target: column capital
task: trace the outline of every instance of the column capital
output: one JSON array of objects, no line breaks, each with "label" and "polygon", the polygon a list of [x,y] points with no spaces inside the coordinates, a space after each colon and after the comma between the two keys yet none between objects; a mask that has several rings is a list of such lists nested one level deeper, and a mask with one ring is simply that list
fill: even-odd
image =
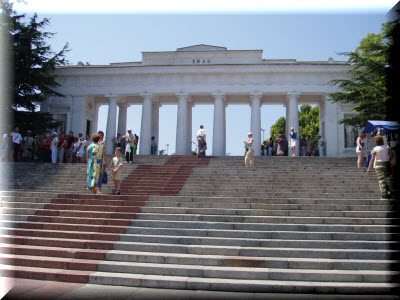
[{"label": "column capital", "polygon": [[139,96],[140,96],[144,99],[148,99],[148,98],[152,99],[153,98],[153,94],[151,93],[150,93],[144,92],[146,93],[140,93]]},{"label": "column capital", "polygon": [[226,93],[216,92],[218,93],[212,93],[212,97],[215,99],[220,98],[223,100],[227,99],[226,98]]},{"label": "column capital", "polygon": [[179,97],[179,96],[182,97],[187,97],[191,94],[184,92],[179,92],[174,94]]},{"label": "column capital", "polygon": [[286,97],[287,95],[288,100],[290,98],[299,98],[301,94],[301,92],[295,91],[290,91],[292,92],[287,92]]},{"label": "column capital", "polygon": [[263,93],[261,92],[251,92],[253,93],[249,93],[250,100],[251,99],[256,99],[260,98],[260,100],[263,96]]},{"label": "column capital", "polygon": [[175,93],[175,96],[179,98],[177,99],[185,99],[187,101],[191,101],[191,95],[188,93],[182,92],[178,92],[180,93]]},{"label": "column capital", "polygon": [[121,98],[120,97],[119,95],[108,93],[110,94],[105,94],[104,96],[109,99],[113,99],[113,100],[117,101]]}]

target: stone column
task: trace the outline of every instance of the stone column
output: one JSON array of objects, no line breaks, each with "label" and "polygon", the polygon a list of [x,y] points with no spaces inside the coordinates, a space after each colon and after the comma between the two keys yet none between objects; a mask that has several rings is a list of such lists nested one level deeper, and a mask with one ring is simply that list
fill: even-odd
[{"label": "stone column", "polygon": [[193,105],[189,101],[188,105],[187,120],[187,148],[186,153],[187,155],[191,155],[192,149],[192,111]]},{"label": "stone column", "polygon": [[72,129],[72,109],[71,107],[67,115],[67,119],[66,123],[67,121],[66,128],[66,134],[67,136]]},{"label": "stone column", "polygon": [[253,147],[255,151],[255,156],[260,156],[261,154],[261,101],[263,94],[261,93],[252,93],[251,95],[250,93],[251,109],[251,130],[253,134]]},{"label": "stone column", "polygon": [[99,112],[100,104],[96,104],[95,102],[94,107],[94,117],[93,126],[91,134],[96,133],[97,133],[98,129],[98,116]]},{"label": "stone column", "polygon": [[[325,148],[326,156],[337,157],[338,155],[338,145],[339,147],[338,140],[338,104],[328,100],[330,96],[326,95],[324,101],[324,112],[325,128],[327,128],[330,130],[325,130]],[[344,141],[339,141],[342,143]]]},{"label": "stone column", "polygon": [[151,145],[151,139],[152,117],[152,94],[140,94],[143,98],[142,112],[141,127],[141,132],[139,138],[139,154],[142,155],[150,155]]},{"label": "stone column", "polygon": [[289,130],[290,131],[288,126],[289,118],[289,112],[288,103],[286,103],[285,105],[284,103],[285,111],[285,120],[286,120],[285,122],[286,126],[285,124],[285,129],[284,133],[288,139],[289,134]]},{"label": "stone column", "polygon": [[[151,132],[151,136],[154,136],[158,147],[159,149],[159,106],[160,108],[159,102],[153,102],[152,105],[152,121]],[[158,151],[157,152],[158,154]]]},{"label": "stone column", "polygon": [[221,93],[216,93],[212,95],[214,98],[214,109],[213,132],[213,148],[212,152],[213,156],[223,156],[227,153],[223,151],[225,147],[224,144],[225,131],[224,133],[225,126],[224,121],[225,123],[225,94]]},{"label": "stone column", "polygon": [[118,124],[118,128],[117,133],[120,133],[121,135],[122,136],[126,134],[127,120],[127,111],[128,105],[125,103],[119,103],[118,105],[119,109]]},{"label": "stone column", "polygon": [[[288,134],[287,138],[289,142],[290,127],[294,127],[295,132],[297,132],[297,137],[299,140],[299,118],[298,103],[300,95],[301,94],[297,92],[287,93],[288,105],[288,119],[286,129],[287,127]],[[290,156],[292,155],[292,151],[290,146],[289,144],[288,151],[288,155]],[[296,148],[296,154],[298,157],[299,153],[299,146],[300,148],[299,144]]]},{"label": "stone column", "polygon": [[187,154],[187,150],[188,148],[187,144],[188,136],[188,99],[189,95],[186,93],[179,93],[175,95],[178,97],[177,126],[176,135],[176,152],[175,150],[176,155],[183,155]]},{"label": "stone column", "polygon": [[107,118],[107,122],[105,138],[105,146],[106,154],[111,156],[114,152],[114,144],[111,140],[116,137],[116,132],[117,110],[117,106],[118,96],[109,96],[109,105]]},{"label": "stone column", "polygon": [[[323,100],[325,99],[324,95],[322,98],[323,98],[319,106],[319,135],[320,135],[325,139],[325,118],[324,120],[325,114],[325,104]],[[319,148],[320,156],[327,156],[325,155],[326,151],[326,141],[325,141],[325,145],[322,150],[320,149]]]},{"label": "stone column", "polygon": [[226,110],[227,104],[225,104],[224,107],[224,124],[223,135],[224,133],[223,140],[223,152],[225,156],[226,154]]},{"label": "stone column", "polygon": [[72,96],[73,102],[71,113],[71,129],[74,133],[74,136],[78,136],[79,133],[85,134],[86,120],[86,101],[85,96]]}]

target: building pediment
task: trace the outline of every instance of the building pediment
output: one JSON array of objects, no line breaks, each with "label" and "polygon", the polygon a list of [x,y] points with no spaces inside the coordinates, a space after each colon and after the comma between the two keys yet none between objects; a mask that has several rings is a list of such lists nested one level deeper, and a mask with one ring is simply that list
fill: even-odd
[{"label": "building pediment", "polygon": [[189,47],[178,48],[177,51],[155,52],[142,52],[142,65],[156,65],[160,66],[165,65],[201,65],[230,64],[262,64],[262,50],[227,50],[227,48],[223,47],[200,44],[201,45],[187,46]]},{"label": "building pediment", "polygon": [[225,47],[215,46],[203,44],[198,44],[200,45],[196,45],[185,47],[179,48],[176,50],[180,52],[185,51],[225,51],[228,49]]}]

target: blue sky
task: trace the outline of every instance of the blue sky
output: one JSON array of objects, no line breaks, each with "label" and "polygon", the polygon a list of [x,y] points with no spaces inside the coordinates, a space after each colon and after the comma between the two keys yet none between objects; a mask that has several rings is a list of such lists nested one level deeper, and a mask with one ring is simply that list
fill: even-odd
[{"label": "blue sky", "polygon": [[[139,9],[126,8],[124,15],[120,6],[116,5],[111,8],[103,2],[96,2],[97,8],[72,6],[74,1],[65,2],[65,7],[52,8],[51,4],[34,6],[35,1],[31,1],[31,6],[19,4],[15,6],[18,12],[38,12],[39,17],[46,17],[52,20],[47,30],[57,33],[51,41],[52,48],[59,50],[67,41],[71,49],[67,56],[70,63],[75,64],[79,61],[95,64],[107,64],[114,62],[141,61],[141,51],[174,51],[178,48],[198,44],[207,44],[226,47],[230,50],[242,50],[263,49],[263,59],[296,59],[300,61],[327,61],[330,56],[339,61],[347,58],[336,53],[355,50],[360,40],[370,32],[380,33],[381,24],[386,21],[385,14],[397,1],[382,1],[353,1],[353,7],[347,7],[344,1],[336,1],[336,6],[318,8],[316,5],[306,8],[311,1],[306,1],[303,8],[294,6],[298,1],[279,1],[293,6],[269,9],[254,1],[248,2],[259,6],[244,8],[237,2],[228,2],[231,8],[229,11],[221,8],[197,10],[173,5],[177,1],[172,1],[169,11],[160,12],[151,7]],[[227,106],[227,152],[233,155],[243,155],[243,143],[250,128],[250,106]],[[175,150],[176,118],[177,107],[171,105],[160,107],[160,126],[159,149],[165,149],[168,143],[170,155]],[[212,150],[212,137],[213,107],[209,105],[200,105],[193,108],[193,140],[200,124],[204,124],[209,136],[209,149]],[[269,130],[278,118],[285,115],[284,106],[272,105],[262,107],[262,128],[266,129],[265,138],[269,135]],[[140,136],[141,106],[133,106],[128,109],[128,126]],[[107,107],[100,107],[99,128],[105,131]],[[164,5],[161,0],[159,8]],[[273,3],[268,0],[262,3]],[[64,1],[51,1],[59,3]],[[36,1],[42,3],[47,1]]]}]

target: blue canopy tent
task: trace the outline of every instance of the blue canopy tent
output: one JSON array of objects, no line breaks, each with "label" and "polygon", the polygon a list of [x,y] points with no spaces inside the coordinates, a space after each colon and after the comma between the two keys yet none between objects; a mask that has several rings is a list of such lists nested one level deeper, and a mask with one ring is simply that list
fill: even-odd
[{"label": "blue canopy tent", "polygon": [[369,120],[367,124],[363,131],[363,133],[369,133],[374,131],[379,128],[383,130],[383,133],[388,133],[392,131],[395,131],[400,129],[400,122],[396,121],[379,121]]},{"label": "blue canopy tent", "polygon": [[[396,121],[383,121],[369,120],[366,126],[363,131],[363,133],[371,133],[375,131],[378,131],[373,134],[373,135],[378,134],[383,134],[390,135],[391,132],[400,130],[400,122]],[[369,154],[368,157],[366,167],[368,168],[371,158],[372,154]]]}]

